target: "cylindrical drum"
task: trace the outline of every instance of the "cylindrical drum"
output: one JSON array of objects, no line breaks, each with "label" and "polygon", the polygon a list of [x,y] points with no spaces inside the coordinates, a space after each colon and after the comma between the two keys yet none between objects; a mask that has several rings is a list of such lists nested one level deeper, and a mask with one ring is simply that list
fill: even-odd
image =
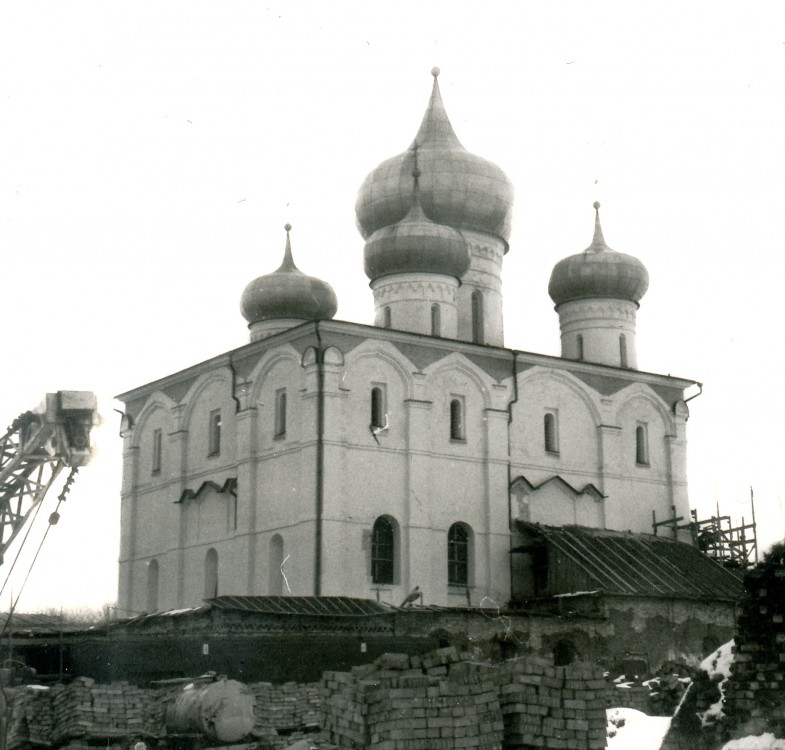
[{"label": "cylindrical drum", "polygon": [[245,685],[236,681],[226,679],[203,685],[189,685],[166,710],[166,731],[171,734],[185,734],[200,733],[213,740],[224,742],[235,742],[242,739],[251,732],[255,723],[254,708],[255,700],[253,695]]}]

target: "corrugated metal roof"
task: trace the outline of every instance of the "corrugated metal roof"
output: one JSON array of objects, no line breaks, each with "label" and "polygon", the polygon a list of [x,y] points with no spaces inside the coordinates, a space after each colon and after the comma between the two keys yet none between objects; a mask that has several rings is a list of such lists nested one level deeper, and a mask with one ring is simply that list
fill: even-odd
[{"label": "corrugated metal roof", "polygon": [[286,596],[231,596],[225,595],[205,600],[210,605],[219,609],[252,612],[270,614],[342,617],[366,617],[393,614],[394,608],[372,600],[346,597],[308,597]]},{"label": "corrugated metal roof", "polygon": [[744,595],[740,578],[690,544],[652,535],[610,531],[573,526],[561,527],[549,527],[517,521],[519,527],[528,535],[541,538],[582,570],[590,587],[612,594],[656,596],[721,600],[738,600]]}]

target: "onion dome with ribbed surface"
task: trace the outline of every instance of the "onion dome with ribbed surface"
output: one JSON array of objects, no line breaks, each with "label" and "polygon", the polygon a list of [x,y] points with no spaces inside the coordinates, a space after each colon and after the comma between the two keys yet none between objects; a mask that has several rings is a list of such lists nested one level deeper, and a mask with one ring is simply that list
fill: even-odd
[{"label": "onion dome with ribbed surface", "polygon": [[285,228],[287,235],[283,262],[275,272],[256,278],[246,286],[241,299],[241,312],[245,319],[251,324],[266,320],[283,319],[324,320],[333,318],[337,310],[337,298],[331,286],[322,280],[304,274],[294,264],[291,250],[290,235],[291,225],[286,224]]},{"label": "onion dome with ribbed surface", "polygon": [[648,272],[642,262],[635,257],[614,251],[606,245],[602,232],[599,216],[600,203],[595,202],[595,230],[592,244],[582,253],[570,256],[558,262],[552,271],[548,291],[550,296],[556,305],[579,299],[596,298],[620,299],[638,303],[647,291],[649,282]]},{"label": "onion dome with ribbed surface", "polygon": [[383,227],[373,233],[366,243],[364,253],[365,272],[371,280],[387,275],[405,273],[428,273],[452,276],[459,280],[469,268],[470,256],[466,243],[460,232],[450,227],[433,222],[424,214],[420,201],[419,181],[422,175],[416,167],[413,171],[412,202],[411,207],[403,219],[390,226]]},{"label": "onion dome with ribbed surface", "polygon": [[391,226],[405,218],[412,204],[412,171],[416,161],[422,175],[420,182],[422,210],[432,221],[457,229],[470,229],[495,235],[507,242],[510,234],[513,197],[512,184],[500,168],[488,161],[466,151],[455,134],[444,107],[438,84],[439,68],[433,68],[434,81],[432,95],[417,135],[408,150],[383,162],[366,177],[359,191],[356,203],[357,224],[361,234],[366,239],[383,227]]}]

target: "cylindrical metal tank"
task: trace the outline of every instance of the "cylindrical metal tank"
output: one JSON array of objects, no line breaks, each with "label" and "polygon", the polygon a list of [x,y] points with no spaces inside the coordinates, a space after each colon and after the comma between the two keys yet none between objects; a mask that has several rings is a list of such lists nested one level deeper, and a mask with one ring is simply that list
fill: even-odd
[{"label": "cylindrical metal tank", "polygon": [[251,732],[255,723],[254,709],[255,701],[254,696],[246,686],[236,681],[223,679],[207,684],[193,684],[188,686],[166,710],[166,725],[168,734],[187,734],[200,733],[213,740],[224,742],[235,742],[242,739]]}]

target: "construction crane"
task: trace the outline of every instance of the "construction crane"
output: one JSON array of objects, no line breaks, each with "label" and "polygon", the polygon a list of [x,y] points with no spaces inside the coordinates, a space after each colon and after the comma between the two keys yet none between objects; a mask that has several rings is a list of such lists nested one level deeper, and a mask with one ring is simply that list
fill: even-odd
[{"label": "construction crane", "polygon": [[[34,510],[41,502],[59,475],[67,466],[72,470],[60,494],[63,498],[70,487],[77,470],[88,462],[91,456],[90,435],[92,426],[97,423],[97,399],[93,393],[82,391],[59,391],[47,394],[44,403],[37,409],[25,412],[15,419],[0,440],[0,564],[8,548],[17,536]],[[56,523],[59,517],[55,512],[50,517],[50,524]]]},{"label": "construction crane", "polygon": [[[0,562],[34,510],[39,506],[59,475],[68,466],[72,471],[60,491],[59,501],[64,500],[79,468],[87,463],[91,456],[90,433],[93,425],[97,423],[97,399],[93,393],[81,391],[60,391],[47,394],[40,408],[23,413],[14,420],[0,440]],[[8,706],[4,689],[0,684],[0,750],[6,749],[8,721]],[[56,524],[59,517],[56,510],[49,517],[50,526]]]}]

